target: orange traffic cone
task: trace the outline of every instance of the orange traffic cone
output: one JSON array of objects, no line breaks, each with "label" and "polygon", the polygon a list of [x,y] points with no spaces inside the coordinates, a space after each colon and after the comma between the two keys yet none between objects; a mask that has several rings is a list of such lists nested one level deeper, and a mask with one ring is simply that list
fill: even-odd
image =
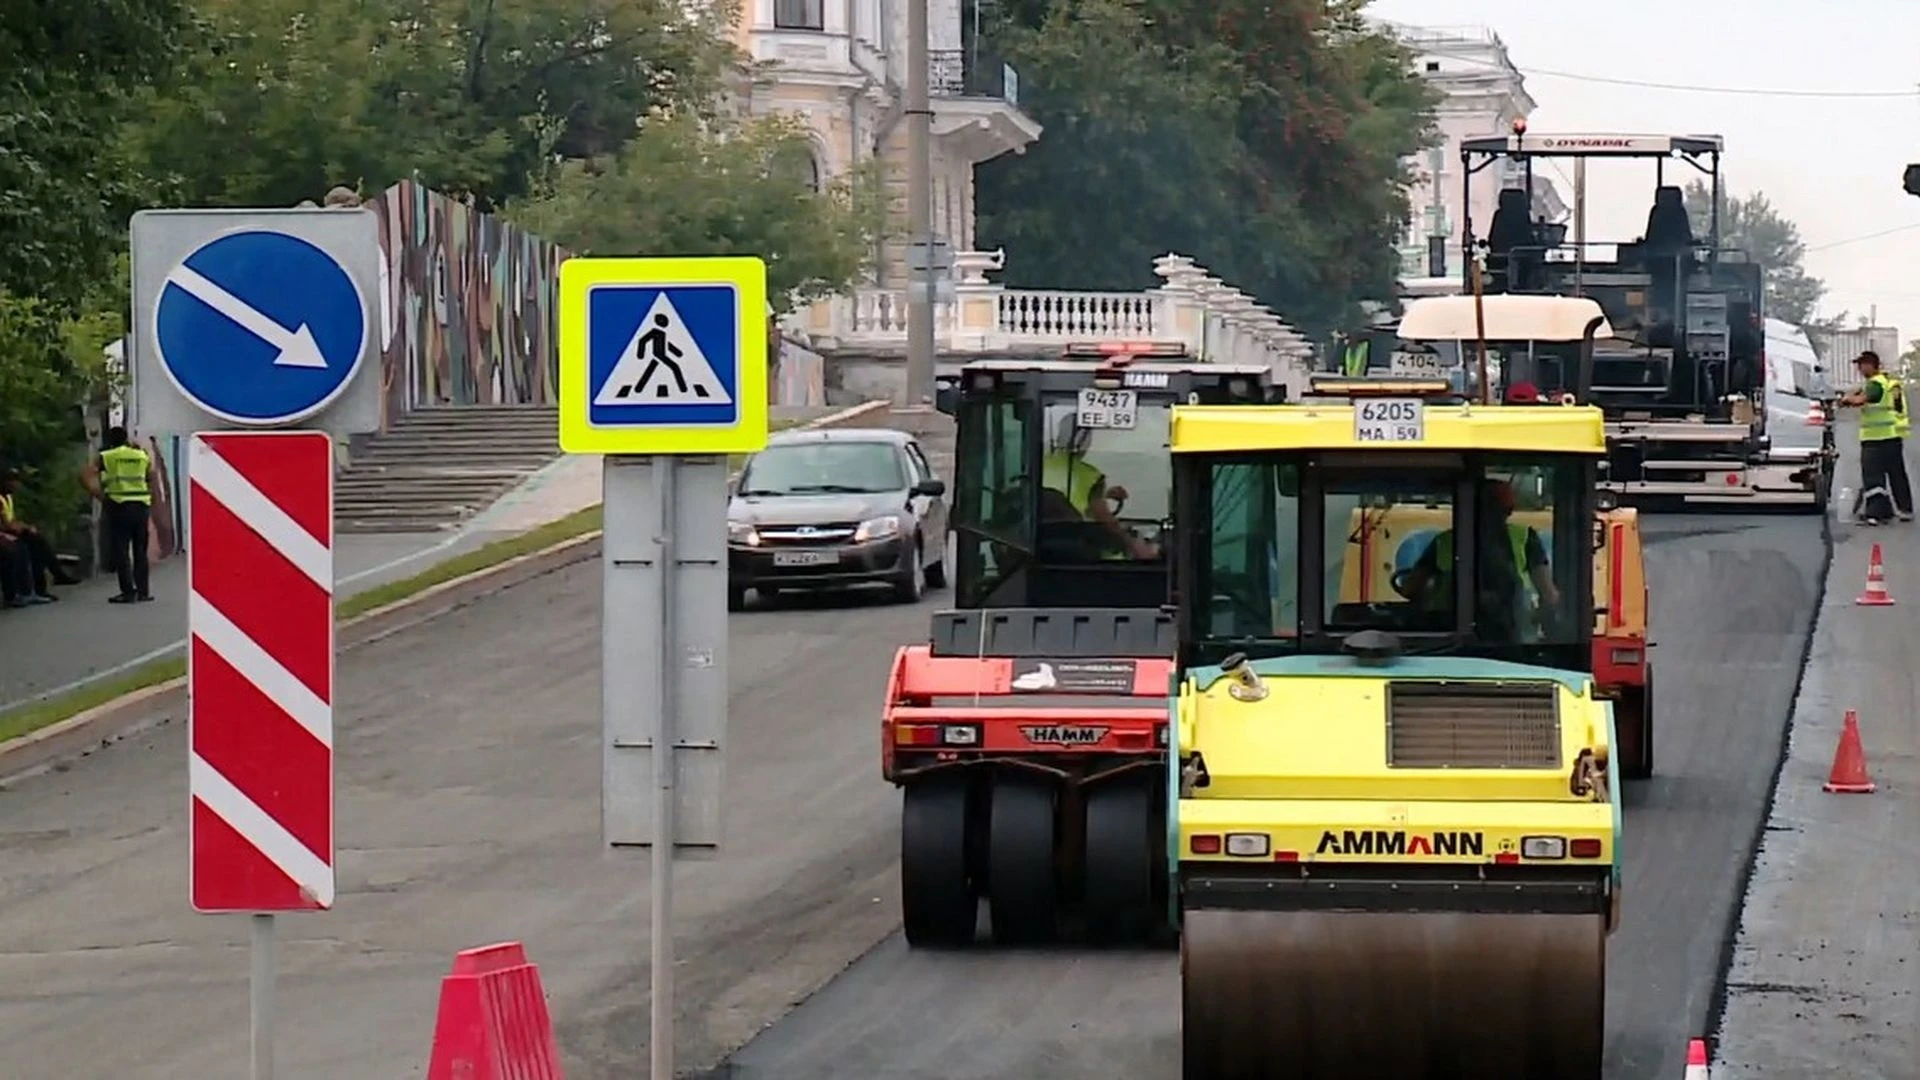
[{"label": "orange traffic cone", "polygon": [[1694,1039],[1689,1042],[1685,1074],[1685,1080],[1709,1080],[1709,1060],[1705,1041],[1701,1039]]},{"label": "orange traffic cone", "polygon": [[1830,793],[1866,794],[1876,792],[1876,786],[1869,777],[1858,725],[1857,710],[1849,709],[1845,714],[1843,729],[1831,767],[1829,780],[1823,785],[1823,790]]},{"label": "orange traffic cone", "polygon": [[1881,545],[1877,542],[1872,545],[1864,592],[1856,599],[1856,605],[1871,606],[1890,606],[1895,604],[1886,587]]}]

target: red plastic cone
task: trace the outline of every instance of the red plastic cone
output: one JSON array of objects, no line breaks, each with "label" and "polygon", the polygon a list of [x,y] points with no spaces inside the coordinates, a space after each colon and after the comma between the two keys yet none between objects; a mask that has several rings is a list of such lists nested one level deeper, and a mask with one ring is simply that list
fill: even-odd
[{"label": "red plastic cone", "polygon": [[1872,546],[1864,591],[1856,600],[1856,605],[1871,606],[1890,606],[1896,604],[1886,588],[1885,575],[1881,546],[1877,541]]},{"label": "red plastic cone", "polygon": [[1822,787],[1826,792],[1863,794],[1875,792],[1876,786],[1869,777],[1859,730],[1856,710],[1848,709],[1845,715],[1843,730],[1838,744],[1828,780]]},{"label": "red plastic cone", "polygon": [[1705,1041],[1701,1039],[1694,1039],[1689,1042],[1685,1076],[1685,1080],[1709,1080],[1709,1061]]},{"label": "red plastic cone", "polygon": [[1813,427],[1823,427],[1826,422],[1824,408],[1817,402],[1813,402],[1809,408],[1806,420],[1806,426]]}]

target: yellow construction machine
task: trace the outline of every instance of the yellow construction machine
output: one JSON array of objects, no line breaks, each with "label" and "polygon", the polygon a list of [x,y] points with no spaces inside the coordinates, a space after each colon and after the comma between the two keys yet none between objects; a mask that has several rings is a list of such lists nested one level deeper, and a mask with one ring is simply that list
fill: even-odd
[{"label": "yellow construction machine", "polygon": [[[1573,404],[1483,406],[1450,398],[1446,380],[1348,381],[1294,406],[1175,407],[1170,442],[1175,464],[1177,666],[1172,701],[1169,839],[1175,916],[1181,922],[1184,1070],[1189,1080],[1466,1077],[1597,1080],[1601,1073],[1605,953],[1620,901],[1620,801],[1610,766],[1615,716],[1594,678],[1595,468],[1607,452],[1600,410]],[[1432,514],[1442,526],[1381,591],[1349,592],[1356,512]]]}]

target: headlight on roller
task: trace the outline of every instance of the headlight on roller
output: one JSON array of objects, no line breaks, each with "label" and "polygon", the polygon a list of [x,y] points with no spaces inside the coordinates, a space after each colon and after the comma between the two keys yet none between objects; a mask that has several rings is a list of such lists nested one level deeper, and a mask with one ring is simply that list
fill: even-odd
[{"label": "headlight on roller", "polygon": [[853,538],[854,542],[861,543],[892,537],[900,533],[902,526],[901,518],[896,515],[885,515],[864,521],[858,526]]}]

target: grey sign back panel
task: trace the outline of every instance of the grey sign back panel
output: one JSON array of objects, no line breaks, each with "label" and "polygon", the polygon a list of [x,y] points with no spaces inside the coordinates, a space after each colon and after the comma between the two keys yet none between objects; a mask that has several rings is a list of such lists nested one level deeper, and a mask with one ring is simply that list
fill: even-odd
[{"label": "grey sign back panel", "polygon": [[379,224],[374,212],[363,209],[159,209],[138,211],[131,220],[132,305],[126,425],[140,435],[172,435],[238,427],[203,411],[177,389],[164,371],[155,336],[155,309],[169,275],[189,254],[217,237],[239,231],[270,230],[302,238],[330,254],[350,272],[364,300],[367,335],[358,373],[332,405],[297,426],[325,430],[337,437],[377,431],[381,423],[382,343]]},{"label": "grey sign back panel", "polygon": [[[717,849],[723,832],[721,793],[727,705],[726,517],[728,464],[724,456],[678,457],[674,485],[671,563],[663,562],[656,490],[659,458],[608,456],[604,467],[603,596],[603,834],[610,846],[649,846],[655,842],[652,755],[664,723],[659,706],[664,675],[674,761],[674,844],[680,849]],[[672,641],[661,641],[662,627],[668,627]]]}]

